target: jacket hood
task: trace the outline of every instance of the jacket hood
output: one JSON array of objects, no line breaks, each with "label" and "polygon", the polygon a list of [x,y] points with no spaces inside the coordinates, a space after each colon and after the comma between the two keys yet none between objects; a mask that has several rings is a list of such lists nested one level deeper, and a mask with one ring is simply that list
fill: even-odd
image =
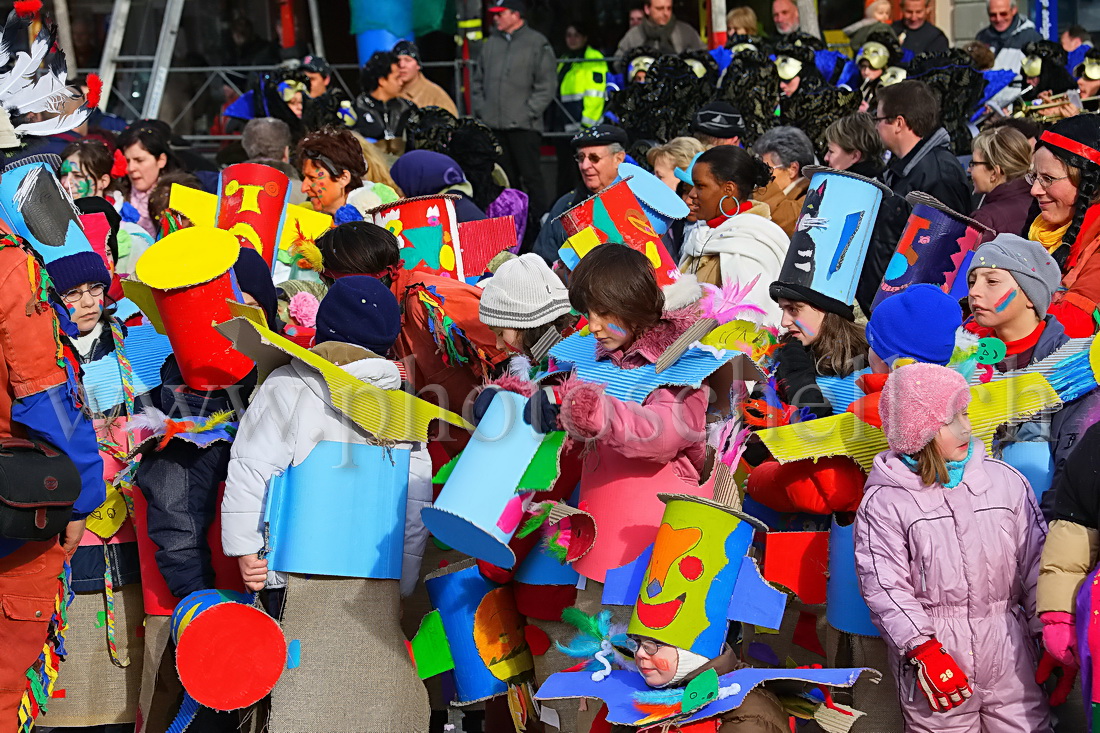
[{"label": "jacket hood", "polygon": [[[337,365],[342,369],[357,379],[378,388],[391,391],[401,389],[401,376],[397,365],[392,362],[374,355],[364,349],[359,349],[365,355],[357,360]],[[327,404],[331,404],[329,389],[322,375],[311,367],[297,360],[292,360],[291,365],[296,375],[316,396]]]},{"label": "jacket hood", "polygon": [[731,672],[749,666],[741,662],[734,650],[728,645],[723,645],[723,649],[721,654],[687,675],[681,682],[680,685],[685,685],[692,680],[707,670],[714,669],[720,677]]},{"label": "jacket hood", "polygon": [[950,135],[944,127],[939,127],[927,138],[913,156],[904,167],[902,175],[908,175],[917,165],[923,158],[928,156],[935,148],[942,147],[950,151],[951,149],[951,142]]},{"label": "jacket hood", "polygon": [[[901,455],[891,449],[881,453],[876,456],[866,484],[869,489],[874,486],[888,486],[902,489],[912,492],[914,498],[924,511],[929,511],[943,504],[944,489],[938,485],[928,486],[922,484],[919,476],[903,462]],[[990,480],[983,464],[988,460],[983,442],[973,437],[971,456],[965,467],[961,483],[954,490],[965,488],[975,494],[984,493],[990,486]]]},{"label": "jacket hood", "polygon": [[754,205],[749,211],[731,217],[714,228],[698,226],[684,244],[682,255],[697,257],[708,255],[733,254],[753,258],[757,247],[773,254],[782,262],[785,258],[789,240],[782,228],[770,220],[770,207],[766,204],[754,201]]},{"label": "jacket hood", "polygon": [[642,333],[627,350],[608,352],[598,341],[596,345],[597,360],[610,358],[617,366],[637,367],[647,363],[655,363],[664,352],[691,326],[700,319],[699,313],[693,306],[665,312],[661,320],[653,327]]}]

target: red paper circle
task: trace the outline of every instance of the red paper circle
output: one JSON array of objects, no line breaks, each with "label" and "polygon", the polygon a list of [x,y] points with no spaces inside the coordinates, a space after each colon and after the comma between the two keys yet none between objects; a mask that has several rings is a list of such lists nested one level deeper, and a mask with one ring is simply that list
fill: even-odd
[{"label": "red paper circle", "polygon": [[204,706],[223,711],[235,710],[252,705],[270,693],[286,666],[287,648],[285,637],[275,620],[256,607],[231,602],[217,605],[203,612],[190,622],[181,634],[176,652],[176,662],[181,682],[188,693]]},{"label": "red paper circle", "polygon": [[697,557],[688,555],[680,561],[679,566],[681,573],[687,580],[692,581],[697,580],[703,573],[703,562]]}]

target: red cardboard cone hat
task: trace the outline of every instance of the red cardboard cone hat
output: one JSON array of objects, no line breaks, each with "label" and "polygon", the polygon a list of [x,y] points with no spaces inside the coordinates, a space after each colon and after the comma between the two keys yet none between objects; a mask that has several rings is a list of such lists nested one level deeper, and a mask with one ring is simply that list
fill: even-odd
[{"label": "red cardboard cone hat", "polygon": [[231,342],[215,330],[214,326],[234,318],[227,301],[241,301],[241,296],[233,279],[232,268],[239,255],[241,247],[235,235],[217,228],[196,226],[177,231],[156,242],[142,255],[135,267],[137,279],[149,287],[185,382],[190,388],[201,391],[223,388],[236,383],[250,372],[254,366],[252,360],[232,348]]}]

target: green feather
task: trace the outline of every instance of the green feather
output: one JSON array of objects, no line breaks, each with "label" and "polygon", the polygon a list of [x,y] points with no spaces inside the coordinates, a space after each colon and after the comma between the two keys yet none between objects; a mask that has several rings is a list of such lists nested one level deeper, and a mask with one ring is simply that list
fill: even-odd
[{"label": "green feather", "polygon": [[576,607],[568,607],[563,610],[562,615],[562,621],[576,627],[581,633],[586,634],[597,640],[603,640],[603,634],[598,622],[597,616],[591,616]]},{"label": "green feather", "polygon": [[515,535],[515,537],[521,539],[531,534],[543,526],[549,520],[550,508],[549,504],[544,504],[538,512],[529,518]]},{"label": "green feather", "polygon": [[561,531],[560,528],[551,536],[545,539],[545,545],[548,553],[564,565],[566,563],[568,554],[568,548],[560,543]]}]

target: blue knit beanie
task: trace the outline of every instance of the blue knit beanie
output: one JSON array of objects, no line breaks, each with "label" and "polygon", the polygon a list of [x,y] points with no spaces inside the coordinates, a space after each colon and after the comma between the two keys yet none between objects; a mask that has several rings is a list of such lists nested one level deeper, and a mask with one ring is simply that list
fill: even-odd
[{"label": "blue knit beanie", "polygon": [[63,294],[85,283],[102,283],[105,287],[111,285],[111,276],[101,256],[93,251],[85,251],[59,258],[46,265],[46,269],[57,292]]},{"label": "blue knit beanie", "polygon": [[955,345],[955,334],[962,321],[961,309],[958,303],[939,288],[930,284],[915,284],[881,302],[874,310],[866,328],[867,343],[875,354],[888,363],[898,358],[911,358],[918,362],[944,366],[950,361]]},{"label": "blue knit beanie", "polygon": [[336,280],[322,299],[317,312],[315,343],[319,344],[328,341],[337,341],[364,347],[379,356],[386,356],[399,335],[401,328],[401,316],[399,304],[391,291],[376,278],[368,276],[348,276]]}]

